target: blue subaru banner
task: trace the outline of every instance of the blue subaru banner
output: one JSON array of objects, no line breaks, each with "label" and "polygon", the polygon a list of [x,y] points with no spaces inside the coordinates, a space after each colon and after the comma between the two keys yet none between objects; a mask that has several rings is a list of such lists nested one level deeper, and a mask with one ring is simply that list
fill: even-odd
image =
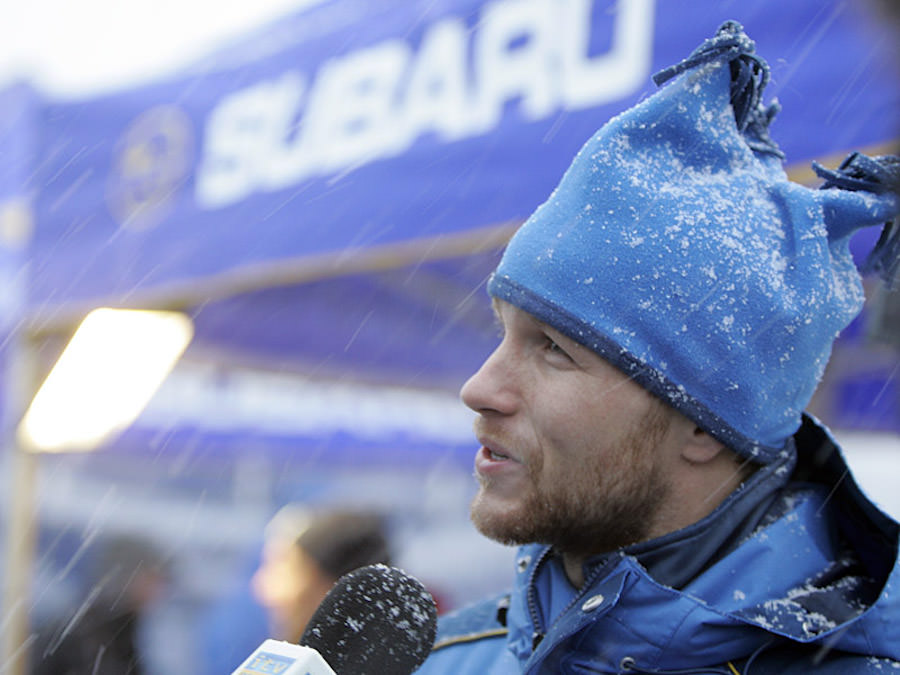
[{"label": "blue subaru banner", "polygon": [[326,275],[374,252],[390,257],[443,255],[450,241],[524,219],[547,196],[579,147],[600,125],[653,90],[652,73],[683,58],[728,19],[740,20],[773,70],[765,100],[777,97],[783,106],[771,129],[793,167],[859,148],[879,148],[897,138],[896,115],[900,101],[889,50],[893,36],[861,3],[761,0],[732,3],[654,0],[426,0],[387,4],[363,0],[331,0],[283,22],[178,79],[92,100],[46,104],[34,120],[40,131],[32,178],[38,231],[32,247],[31,308],[46,311],[68,304],[121,303],[214,285],[220,281],[251,286],[261,278]]}]

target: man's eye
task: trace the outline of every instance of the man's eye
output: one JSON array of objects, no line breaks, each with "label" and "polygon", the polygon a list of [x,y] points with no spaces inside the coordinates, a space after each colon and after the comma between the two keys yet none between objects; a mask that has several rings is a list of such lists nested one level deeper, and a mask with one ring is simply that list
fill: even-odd
[{"label": "man's eye", "polygon": [[556,342],[548,336],[546,339],[546,347],[547,351],[553,354],[557,354],[568,359],[570,358],[567,352]]}]

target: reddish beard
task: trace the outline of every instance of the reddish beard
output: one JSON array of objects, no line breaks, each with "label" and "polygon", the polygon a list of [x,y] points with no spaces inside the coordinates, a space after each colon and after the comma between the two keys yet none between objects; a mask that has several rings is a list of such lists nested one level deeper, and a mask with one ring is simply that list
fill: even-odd
[{"label": "reddish beard", "polygon": [[671,417],[665,404],[655,401],[650,410],[626,435],[617,451],[610,457],[600,457],[584,466],[572,467],[570,479],[566,484],[552,484],[543,473],[543,455],[527,459],[524,464],[528,475],[528,486],[513,509],[498,511],[490,507],[491,480],[479,475],[481,486],[471,505],[471,518],[477,529],[487,537],[507,545],[538,543],[551,545],[563,553],[585,556],[612,551],[648,538],[648,533],[668,493],[669,485],[656,459],[656,450],[669,427]]}]

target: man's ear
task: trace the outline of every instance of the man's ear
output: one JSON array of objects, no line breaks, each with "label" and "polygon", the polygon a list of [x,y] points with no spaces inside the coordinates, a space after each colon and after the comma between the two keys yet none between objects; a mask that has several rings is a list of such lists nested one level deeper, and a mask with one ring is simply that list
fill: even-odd
[{"label": "man's ear", "polygon": [[683,459],[693,464],[705,464],[715,459],[722,451],[725,447],[722,443],[703,430],[698,427],[694,426],[689,437],[682,447],[681,455]]}]

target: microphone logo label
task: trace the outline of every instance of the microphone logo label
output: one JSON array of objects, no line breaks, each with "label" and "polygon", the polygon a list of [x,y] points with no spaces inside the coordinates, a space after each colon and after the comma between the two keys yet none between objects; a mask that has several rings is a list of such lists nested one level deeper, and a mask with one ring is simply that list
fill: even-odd
[{"label": "microphone logo label", "polygon": [[292,665],[296,662],[296,659],[267,652],[257,652],[250,663],[244,665],[237,675],[256,675],[260,674],[275,675],[283,673]]}]

